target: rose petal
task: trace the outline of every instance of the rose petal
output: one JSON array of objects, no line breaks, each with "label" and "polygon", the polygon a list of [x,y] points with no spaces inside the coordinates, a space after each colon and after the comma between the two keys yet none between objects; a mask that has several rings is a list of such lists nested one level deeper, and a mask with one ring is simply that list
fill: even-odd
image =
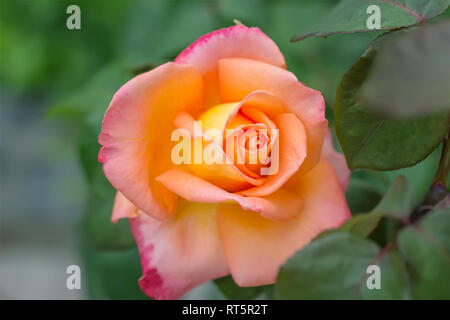
[{"label": "rose petal", "polygon": [[350,215],[343,192],[332,166],[323,158],[318,164],[305,175],[299,175],[292,179],[290,188],[303,200],[303,208],[296,218],[284,221],[272,221],[263,218],[252,212],[245,211],[238,206],[231,204],[220,204],[218,210],[218,221],[220,234],[231,273],[235,282],[241,286],[256,286],[274,283],[280,267],[290,256],[303,247],[322,231],[340,226]]},{"label": "rose petal", "polygon": [[254,27],[250,28],[243,25],[238,25],[217,30],[202,36],[193,43],[178,55],[174,62],[193,65],[203,74],[217,68],[217,63],[221,58],[235,57],[239,57],[257,60],[272,64],[281,67],[285,67],[285,61],[283,56],[275,42],[266,35],[258,28]]},{"label": "rose petal", "polygon": [[[228,191],[233,191],[247,189],[252,186],[262,184],[264,179],[257,177],[249,177],[239,170],[232,162],[227,159],[222,147],[222,136],[218,137],[216,135],[222,132],[229,117],[229,113],[233,111],[238,103],[229,103],[231,104],[219,105],[204,112],[197,123],[192,116],[183,111],[177,115],[174,122],[177,127],[185,129],[189,132],[191,137],[196,137],[195,139],[191,139],[182,147],[190,149],[191,162],[184,166],[195,175],[200,177]],[[215,129],[215,133],[211,136],[210,129]],[[203,158],[198,160],[198,152]]]},{"label": "rose petal", "polygon": [[[238,113],[241,108],[257,108],[263,112],[272,116],[276,116],[285,110],[281,101],[275,97],[272,93],[262,90],[258,90],[245,97],[242,101],[238,102],[218,105],[209,109],[199,117],[203,131],[213,128],[223,132],[224,134],[225,128],[230,129],[239,125],[251,123],[248,119]],[[239,169],[236,163],[232,163],[230,159],[226,159],[220,164],[204,164],[206,163],[195,164],[192,160],[188,168],[192,173],[228,191],[233,192],[251,188],[253,186],[262,184],[266,178],[258,178],[251,176],[246,172]],[[176,127],[185,129],[194,135],[194,127],[197,123],[191,115],[181,111],[174,120]],[[203,148],[210,143],[204,141]],[[191,146],[194,150],[194,141],[192,141]],[[220,154],[221,147],[217,146],[218,151]],[[206,136],[205,131],[202,136]]]},{"label": "rose petal", "polygon": [[272,163],[277,162],[279,167],[275,175],[269,175],[266,180],[262,185],[240,192],[240,194],[247,196],[266,196],[278,190],[299,168],[305,159],[307,150],[307,142],[305,128],[299,119],[293,114],[284,113],[280,115],[275,119],[275,123],[279,129],[279,151],[277,156],[276,154],[276,150],[272,150]]},{"label": "rose petal", "polygon": [[260,213],[258,214],[269,219],[278,220],[288,219],[297,215],[300,211],[302,204],[301,199],[295,194],[286,190],[279,190],[269,196],[264,198],[252,197],[246,197],[225,191],[211,183],[189,173],[178,169],[172,169],[159,176],[156,180],[160,182],[171,191],[188,201],[206,203],[219,203],[233,201],[237,202],[244,210],[249,210]]},{"label": "rose petal", "polygon": [[305,160],[299,170],[305,172],[309,170],[316,165],[320,158],[323,140],[326,133],[328,121],[325,118],[325,104],[322,96],[320,92],[307,87],[299,82],[293,74],[283,69],[270,64],[258,61],[240,58],[228,58],[219,61],[219,83],[220,95],[223,102],[239,101],[255,90],[265,90],[271,92],[284,102],[285,107],[287,111],[295,114],[302,122],[306,129],[308,150]]},{"label": "rose petal", "polygon": [[122,193],[118,192],[117,191],[115,198],[113,207],[112,218],[111,217],[112,222],[117,223],[119,219],[126,218],[133,218],[137,216],[137,209]]},{"label": "rose petal", "polygon": [[328,130],[323,143],[322,152],[323,156],[327,158],[327,159],[331,164],[334,168],[338,177],[338,179],[344,191],[346,190],[349,180],[351,172],[347,165],[347,163],[344,155],[336,151],[335,150],[333,144],[333,139],[330,130]]},{"label": "rose petal", "polygon": [[183,201],[176,213],[167,220],[163,221],[158,220],[141,213],[138,218],[130,219],[131,228],[137,243],[141,259],[143,275],[139,280],[140,287],[150,297],[158,299],[179,299],[189,290],[206,281],[227,275],[229,273],[222,246],[219,239],[216,218],[216,205],[209,204],[189,203]]},{"label": "rose petal", "polygon": [[241,57],[261,61],[281,67],[285,67],[285,61],[283,56],[276,44],[258,28],[251,28],[241,25],[234,26],[214,31],[201,37],[178,55],[174,62],[193,65],[202,73],[205,83],[206,103],[209,107],[220,103],[218,90],[217,65],[218,61],[223,58],[234,57]]},{"label": "rose petal", "polygon": [[197,136],[196,135],[197,132],[202,132],[196,126],[195,119],[188,113],[184,111],[180,111],[176,116],[174,120],[174,124],[177,129],[184,129],[188,131],[190,135],[190,137],[202,137],[202,133]]},{"label": "rose petal", "polygon": [[[191,160],[191,164],[187,165],[187,169],[196,176],[205,180],[220,188],[232,192],[250,188],[253,186],[262,184],[264,180],[263,178],[256,179],[245,174],[238,169],[233,163],[229,162],[221,147],[213,142],[209,142],[215,150],[215,153],[220,155],[222,163],[209,163],[204,162],[196,164]],[[195,143],[193,141],[191,145]],[[204,144],[206,148],[206,143],[204,143]]]},{"label": "rose petal", "polygon": [[102,146],[98,158],[103,164],[103,169],[106,176],[113,186],[140,209],[158,219],[163,219],[170,215],[176,205],[177,197],[159,184],[154,181],[154,177],[174,166],[170,158],[172,146],[170,142],[171,133],[174,128],[173,123],[175,117],[181,110],[195,115],[203,106],[203,89],[201,76],[195,68],[173,63],[167,63],[159,67],[134,78],[121,87],[114,96],[104,118],[99,141]]}]

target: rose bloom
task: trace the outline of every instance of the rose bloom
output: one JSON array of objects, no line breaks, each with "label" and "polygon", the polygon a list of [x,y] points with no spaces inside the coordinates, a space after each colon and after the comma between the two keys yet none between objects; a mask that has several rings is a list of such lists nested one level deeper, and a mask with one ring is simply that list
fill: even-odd
[{"label": "rose bloom", "polygon": [[[230,274],[239,286],[260,286],[274,283],[281,265],[322,231],[339,226],[351,216],[343,194],[350,175],[344,157],[334,151],[325,116],[325,104],[321,93],[306,86],[287,70],[284,58],[276,44],[259,29],[238,25],[204,35],[183,51],[176,59],[130,80],[116,92],[105,114],[99,139],[102,146],[98,158],[108,179],[117,191],[112,216],[114,222],[121,218],[128,218],[140,253],[143,275],[138,282],[145,294],[158,299],[176,299],[203,282]],[[244,164],[230,161],[223,163],[175,163],[172,159],[173,148],[180,142],[172,140],[172,134],[177,128],[193,132],[196,120],[202,120],[202,130],[214,128],[220,131],[247,128],[255,129],[258,148],[276,143],[279,151],[269,164],[260,163]],[[248,142],[226,149],[218,143],[215,147],[228,156],[246,157],[252,149]],[[202,133],[192,137],[193,145],[200,140],[203,149],[211,143]],[[270,174],[260,174],[269,165],[277,169]],[[258,134],[259,128],[269,129],[268,134]]]}]

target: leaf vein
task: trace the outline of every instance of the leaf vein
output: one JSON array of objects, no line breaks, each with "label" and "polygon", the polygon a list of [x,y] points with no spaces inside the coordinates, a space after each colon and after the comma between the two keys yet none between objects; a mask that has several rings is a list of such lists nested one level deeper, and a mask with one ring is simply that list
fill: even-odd
[{"label": "leaf vein", "polygon": [[423,23],[425,20],[425,18],[421,15],[417,13],[410,9],[405,5],[400,4],[392,0],[380,0],[380,1],[392,4],[393,5],[402,9],[407,12],[411,15],[415,17],[418,21],[418,22]]},{"label": "leaf vein", "polygon": [[352,156],[350,160],[354,160],[360,153],[361,151],[367,144],[370,139],[381,126],[382,125],[384,124],[385,120],[381,120],[366,136],[362,141],[356,153]]}]

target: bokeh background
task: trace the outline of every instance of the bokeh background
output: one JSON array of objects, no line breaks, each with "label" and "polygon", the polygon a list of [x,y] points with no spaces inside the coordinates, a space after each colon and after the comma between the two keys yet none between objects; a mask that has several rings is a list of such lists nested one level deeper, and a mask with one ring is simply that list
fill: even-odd
[{"label": "bokeh background", "polygon": [[[325,15],[336,2],[329,0],[245,0],[189,0],[89,0],[0,0],[0,167],[0,299],[35,299],[144,298],[137,285],[140,269],[138,255],[126,221],[113,226],[109,219],[114,191],[104,177],[95,158],[99,148],[96,138],[99,132],[102,116],[114,92],[130,77],[174,58],[184,48],[200,36],[216,29],[232,25],[235,18],[246,25],[259,27],[278,44],[286,58],[288,69],[309,86],[323,92],[327,105],[327,117],[333,126],[333,104],[337,86],[342,75],[362,53],[377,33],[333,36],[327,39],[312,38],[291,44],[289,38]],[[399,172],[377,172],[359,170],[353,173],[347,195],[353,213],[368,211],[374,206]],[[400,170],[407,173],[419,201],[425,193],[433,177],[439,158],[438,149],[427,160],[411,168]],[[66,285],[66,267],[73,264],[81,266],[83,284],[81,290],[67,290]],[[208,283],[188,293],[187,299],[224,298],[213,283]],[[68,30],[66,26],[66,7],[76,3],[81,9],[81,30]]]}]

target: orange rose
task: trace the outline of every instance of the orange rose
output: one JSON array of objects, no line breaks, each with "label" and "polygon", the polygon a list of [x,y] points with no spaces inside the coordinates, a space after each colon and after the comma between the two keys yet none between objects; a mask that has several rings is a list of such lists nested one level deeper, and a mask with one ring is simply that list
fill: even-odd
[{"label": "orange rose", "polygon": [[[304,246],[323,230],[338,227],[350,216],[343,192],[350,175],[343,156],[334,151],[328,130],[323,97],[320,93],[299,82],[293,74],[285,70],[285,60],[275,43],[258,29],[239,25],[215,31],[200,38],[181,53],[175,60],[136,77],[128,82],[115,94],[105,115],[99,140],[102,147],[98,156],[106,176],[117,191],[112,220],[128,217],[140,252],[143,274],[139,282],[143,291],[151,297],[163,299],[179,298],[187,291],[203,282],[230,274],[239,286],[256,286],[274,283],[280,266],[295,252]],[[191,135],[181,143],[173,134],[178,130]],[[218,139],[207,133],[212,128],[221,134]],[[223,161],[206,161],[206,155],[212,155]]]}]

